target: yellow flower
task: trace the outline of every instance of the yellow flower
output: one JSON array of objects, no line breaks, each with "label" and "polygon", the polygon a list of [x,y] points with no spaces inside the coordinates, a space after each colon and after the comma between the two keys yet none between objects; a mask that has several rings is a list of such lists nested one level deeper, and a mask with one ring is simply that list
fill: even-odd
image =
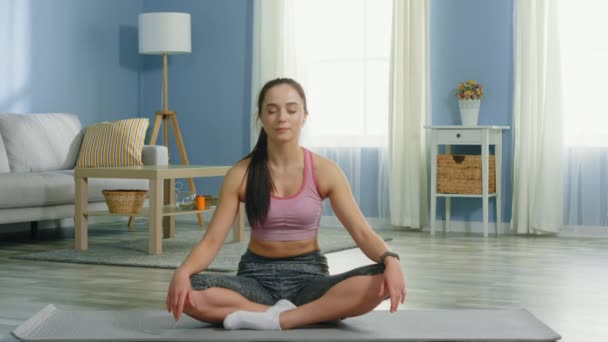
[{"label": "yellow flower", "polygon": [[469,80],[467,81],[463,81],[458,83],[456,90],[456,94],[455,94],[458,99],[482,99],[484,91],[483,90],[482,85],[473,80]]}]

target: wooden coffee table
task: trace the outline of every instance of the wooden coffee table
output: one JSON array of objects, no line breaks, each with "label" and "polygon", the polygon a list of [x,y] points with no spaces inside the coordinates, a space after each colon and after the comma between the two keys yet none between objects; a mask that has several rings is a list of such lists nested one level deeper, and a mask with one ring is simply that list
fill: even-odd
[{"label": "wooden coffee table", "polygon": [[[166,165],[164,166],[112,167],[98,168],[76,168],[74,173],[75,185],[75,249],[84,250],[88,249],[88,216],[103,216],[107,215],[128,216],[127,214],[113,214],[106,211],[88,211],[88,178],[116,178],[149,179],[149,206],[133,216],[149,218],[149,254],[162,255],[162,237],[168,238],[175,236],[175,215],[194,214],[201,215],[201,213],[208,210],[186,210],[178,209],[175,205],[175,178],[190,178],[223,177],[229,170],[231,166],[179,165]],[[244,241],[244,206],[241,202],[233,226],[233,241]]]}]

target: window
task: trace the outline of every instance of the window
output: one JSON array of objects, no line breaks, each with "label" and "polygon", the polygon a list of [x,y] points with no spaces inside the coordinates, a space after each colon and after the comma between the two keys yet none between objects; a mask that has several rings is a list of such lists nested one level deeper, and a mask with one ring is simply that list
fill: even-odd
[{"label": "window", "polygon": [[592,0],[582,0],[578,1],[560,1],[560,39],[562,59],[563,95],[566,145],[573,146],[608,147],[608,91],[608,40],[606,36],[608,32],[608,22],[605,17],[608,12],[608,2]]},{"label": "window", "polygon": [[392,16],[392,0],[300,0],[293,3],[294,44],[295,66],[297,76],[304,86],[307,92],[310,116],[304,131],[304,136],[308,145],[320,147],[361,146],[387,146],[390,47]]}]

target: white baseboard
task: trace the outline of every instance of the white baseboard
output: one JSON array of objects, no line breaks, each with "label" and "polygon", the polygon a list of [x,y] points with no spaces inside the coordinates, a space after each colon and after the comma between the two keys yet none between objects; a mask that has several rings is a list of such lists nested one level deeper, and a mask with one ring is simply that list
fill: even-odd
[{"label": "white baseboard", "polygon": [[[470,234],[478,234],[482,235],[484,231],[483,226],[483,222],[475,221],[468,221],[450,220],[449,231],[444,220],[437,220],[436,222],[435,233],[452,232]],[[509,222],[504,222],[497,228],[497,224],[494,222],[488,222],[488,234],[491,235],[511,235],[510,226]],[[430,225],[426,225],[423,230],[430,233]]]},{"label": "white baseboard", "polygon": [[608,226],[564,226],[560,232],[559,237],[568,237],[591,238],[608,238]]}]

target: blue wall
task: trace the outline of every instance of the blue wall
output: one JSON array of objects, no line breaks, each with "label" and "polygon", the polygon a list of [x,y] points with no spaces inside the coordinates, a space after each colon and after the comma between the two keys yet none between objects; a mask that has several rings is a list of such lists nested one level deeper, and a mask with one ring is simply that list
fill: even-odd
[{"label": "blue wall", "polygon": [[100,121],[134,116],[138,114],[138,76],[140,65],[137,49],[137,15],[141,10],[142,0],[115,0],[93,1],[67,0],[40,1],[24,0],[0,0],[0,40],[4,49],[0,56],[0,70],[2,77],[0,84],[0,111],[25,113],[40,112],[71,112],[79,114],[84,125]]},{"label": "blue wall", "polygon": [[[455,125],[460,124],[458,105],[453,92],[459,82],[471,79],[478,81],[483,85],[485,94],[481,104],[479,120],[479,125],[497,125],[512,126],[512,104],[514,80],[513,39],[513,20],[514,0],[491,1],[483,0],[430,0],[430,56],[432,107],[432,123],[436,125]],[[503,221],[509,222],[511,215],[512,185],[512,130],[507,130],[503,137]],[[459,198],[452,200],[451,214],[454,220],[482,221],[481,199]],[[480,154],[480,148],[470,147],[453,149],[458,153]],[[442,200],[438,203],[438,217],[444,217],[444,204]],[[494,201],[490,200],[490,220],[494,220]]]},{"label": "blue wall", "polygon": [[[204,1],[196,0],[166,1],[155,0],[146,0],[143,6],[143,12],[156,12],[165,11],[186,12],[191,14],[192,36],[192,54],[169,56],[169,108],[177,112],[190,164],[230,165],[242,158],[249,150],[250,99],[252,40],[253,1],[244,0],[219,1],[215,0]],[[161,56],[148,55],[143,57],[143,65],[141,79],[141,94],[143,113],[151,119],[162,106],[162,71]],[[219,189],[220,179],[197,182],[197,192],[217,193]],[[178,164],[180,158],[172,139],[171,161]]]}]

